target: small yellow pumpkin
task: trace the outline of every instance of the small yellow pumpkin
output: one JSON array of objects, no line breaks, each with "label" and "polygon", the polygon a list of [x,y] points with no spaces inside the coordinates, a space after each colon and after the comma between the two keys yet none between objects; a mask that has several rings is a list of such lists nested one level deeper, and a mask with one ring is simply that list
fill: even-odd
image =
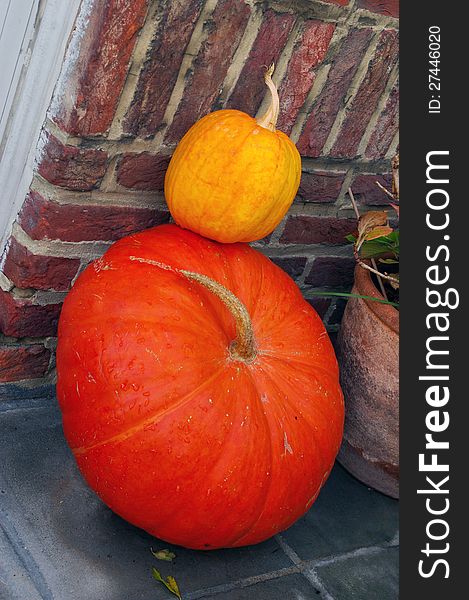
[{"label": "small yellow pumpkin", "polygon": [[202,118],[192,126],[179,143],[173,155],[165,177],[165,196],[172,216],[179,225],[204,236],[224,243],[245,242],[261,239],[273,231],[287,212],[298,190],[301,173],[301,161],[297,148],[288,136],[275,128],[279,111],[279,100],[276,87],[271,78],[273,71],[273,65],[265,74],[265,82],[271,93],[271,103],[265,114],[257,120],[242,111],[229,109],[216,111]]}]

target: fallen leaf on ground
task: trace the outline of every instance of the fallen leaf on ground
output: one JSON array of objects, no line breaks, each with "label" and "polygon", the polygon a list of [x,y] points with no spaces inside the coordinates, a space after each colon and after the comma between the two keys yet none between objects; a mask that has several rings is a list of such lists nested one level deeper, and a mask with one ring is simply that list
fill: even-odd
[{"label": "fallen leaf on ground", "polygon": [[155,552],[152,548],[151,552],[153,556],[159,560],[161,560],[171,562],[176,556],[176,554],[172,552],[168,549],[163,549],[156,551]]},{"label": "fallen leaf on ground", "polygon": [[160,573],[156,568],[152,568],[152,575],[156,580],[160,582],[173,594],[180,600],[183,600],[177,583],[174,577],[168,576],[164,580]]}]

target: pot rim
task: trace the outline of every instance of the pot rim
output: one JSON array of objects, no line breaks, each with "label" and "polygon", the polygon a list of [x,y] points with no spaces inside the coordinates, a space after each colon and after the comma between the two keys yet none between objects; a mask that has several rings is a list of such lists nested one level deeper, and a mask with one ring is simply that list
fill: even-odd
[{"label": "pot rim", "polygon": [[[365,299],[354,299],[362,302],[388,327],[399,335],[399,312],[394,306]],[[354,271],[355,280],[354,287],[356,292],[361,295],[365,295],[374,297],[384,300],[384,297],[374,284],[369,271],[357,264]]]}]

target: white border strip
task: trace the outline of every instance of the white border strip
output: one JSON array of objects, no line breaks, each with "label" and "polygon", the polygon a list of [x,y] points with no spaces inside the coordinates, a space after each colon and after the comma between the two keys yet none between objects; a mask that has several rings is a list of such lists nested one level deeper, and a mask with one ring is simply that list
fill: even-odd
[{"label": "white border strip", "polygon": [[12,118],[0,165],[0,250],[3,250],[12,223],[24,200],[33,176],[33,169],[41,130],[63,62],[66,46],[82,0],[46,0],[43,13],[34,35],[35,37],[30,60]]}]

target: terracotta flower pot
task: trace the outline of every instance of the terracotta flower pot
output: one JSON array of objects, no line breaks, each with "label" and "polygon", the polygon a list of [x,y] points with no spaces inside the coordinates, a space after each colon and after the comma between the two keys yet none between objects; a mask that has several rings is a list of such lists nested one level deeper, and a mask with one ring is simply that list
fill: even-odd
[{"label": "terracotta flower pot", "polygon": [[[399,378],[398,361],[399,339],[399,313],[393,306],[368,300],[351,298],[347,304],[338,338],[338,357],[341,370],[341,382],[346,405],[344,440],[338,458],[340,463],[357,478],[366,484],[390,496],[397,498],[399,494]],[[368,271],[357,265],[355,272],[355,283],[352,293],[383,298],[375,286]]]}]

